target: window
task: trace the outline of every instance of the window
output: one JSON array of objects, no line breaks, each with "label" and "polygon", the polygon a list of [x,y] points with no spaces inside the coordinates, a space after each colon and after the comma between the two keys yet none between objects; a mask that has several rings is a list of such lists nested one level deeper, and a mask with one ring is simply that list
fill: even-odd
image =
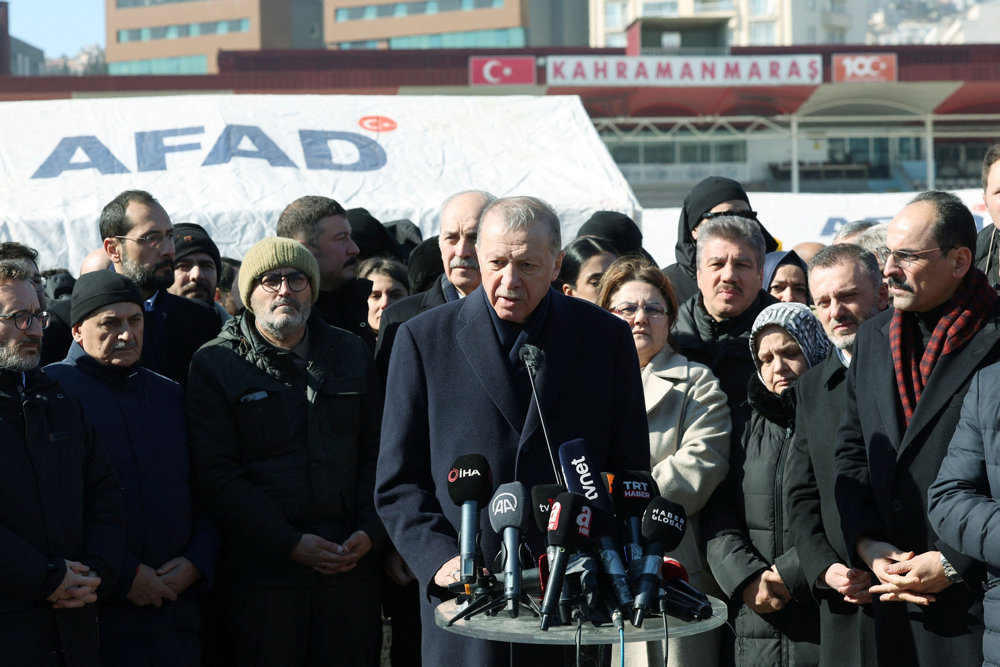
[{"label": "window", "polygon": [[678,2],[676,0],[668,2],[645,2],[642,9],[643,15],[649,17],[673,17],[678,15]]},{"label": "window", "polygon": [[683,163],[706,164],[711,162],[711,144],[703,143],[682,143],[680,146],[680,157],[679,162]]},{"label": "window", "polygon": [[734,3],[733,0],[695,0],[694,5],[694,9],[696,13],[707,12],[733,11],[734,7]]},{"label": "window", "polygon": [[248,18],[243,18],[229,21],[209,22],[119,30],[116,35],[119,43],[146,41],[164,39],[174,39],[201,35],[249,32],[250,22]]},{"label": "window", "polygon": [[204,1],[202,0],[116,0],[116,8],[121,9],[139,7],[145,7],[166,4],[171,4],[185,2],[193,2]]},{"label": "window", "polygon": [[608,1],[605,7],[605,28],[609,31],[617,31],[626,28],[626,8],[625,3],[619,0],[612,1]]},{"label": "window", "polygon": [[189,56],[109,63],[108,72],[112,75],[161,75],[184,74],[207,74],[207,57],[203,55]]},{"label": "window", "polygon": [[750,24],[750,31],[749,40],[751,45],[775,45],[775,26],[774,22],[766,21],[764,22],[755,22]]},{"label": "window", "polygon": [[750,0],[749,10],[751,16],[759,17],[760,16],[770,16],[774,14],[774,0]]},{"label": "window", "polygon": [[644,146],[644,163],[649,164],[670,164],[675,162],[675,145],[672,143],[649,143]]},{"label": "window", "polygon": [[622,144],[609,146],[609,150],[613,158],[617,164],[641,164],[642,162],[640,155],[640,146],[637,144]]},{"label": "window", "polygon": [[715,162],[734,163],[742,163],[747,161],[747,146],[745,141],[732,141],[730,142],[721,142],[715,145],[716,153],[716,157]]}]

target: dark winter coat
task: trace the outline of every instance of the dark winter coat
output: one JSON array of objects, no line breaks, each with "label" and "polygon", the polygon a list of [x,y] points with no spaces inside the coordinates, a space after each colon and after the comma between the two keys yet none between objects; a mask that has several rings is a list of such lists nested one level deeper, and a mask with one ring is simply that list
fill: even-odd
[{"label": "dark winter coat", "polygon": [[718,322],[702,306],[700,292],[680,305],[676,322],[671,331],[675,349],[690,360],[707,366],[719,380],[721,388],[727,396],[733,427],[733,445],[738,445],[741,441],[743,430],[750,418],[751,411],[747,399],[747,387],[751,377],[756,375],[756,369],[749,346],[750,331],[757,316],[764,308],[779,301],[762,290],[759,296],[745,312],[736,317]]},{"label": "dark winter coat", "polygon": [[987,222],[986,226],[977,235],[975,254],[975,266],[986,274],[990,285],[1000,291],[1000,233],[995,224]]},{"label": "dark winter coat", "polygon": [[862,535],[885,540],[898,548],[921,553],[940,550],[967,582],[950,586],[936,595],[936,602],[926,606],[896,602],[873,602],[880,664],[978,664],[982,659],[983,618],[981,581],[984,567],[938,538],[927,517],[927,491],[937,475],[959,419],[963,398],[976,371],[1000,360],[1000,321],[993,315],[962,349],[937,361],[907,428],[904,424],[889,342],[891,310],[867,320],[858,330],[851,367],[848,372],[844,416],[836,436],[836,495],[847,545],[854,545]]},{"label": "dark winter coat", "polygon": [[319,292],[319,296],[313,307],[313,314],[320,317],[327,325],[348,331],[360,337],[369,348],[370,353],[374,353],[376,342],[376,333],[368,326],[368,311],[367,300],[372,290],[372,282],[365,279],[353,279],[338,288]]},{"label": "dark winter coat", "polygon": [[835,590],[814,585],[831,564],[840,563],[850,567],[855,559],[845,543],[835,497],[835,468],[833,439],[844,412],[846,369],[833,347],[830,352],[823,362],[801,376],[796,383],[796,419],[793,443],[785,467],[785,487],[789,497],[788,531],[796,548],[806,582],[812,582],[812,593],[820,607],[821,645],[821,663],[825,665],[847,664],[859,666],[876,664],[874,625],[870,604],[862,606],[846,602]]},{"label": "dark winter coat", "polygon": [[964,400],[960,420],[936,479],[929,491],[929,515],[932,526],[946,543],[968,556],[986,564],[988,568],[986,580],[982,582],[987,587],[984,603],[985,632],[983,644],[984,664],[1000,666],[1000,546],[1000,512],[997,507],[1000,496],[1000,392],[996,391],[1000,377],[1000,364],[982,369],[973,379]]},{"label": "dark winter coat", "polygon": [[[816,665],[819,659],[819,615],[788,530],[787,494],[784,489],[784,473],[794,432],[795,414],[794,393],[790,387],[780,396],[770,393],[755,374],[749,384],[749,400],[753,411],[741,445],[731,452],[729,475],[702,512],[702,525],[709,565],[721,588],[729,597],[730,618],[736,633],[734,656],[737,665]],[[793,599],[783,609],[769,614],[759,615],[744,605],[742,596],[745,586],[774,564]]]},{"label": "dark winter coat", "polygon": [[388,307],[382,314],[375,355],[376,364],[380,377],[384,384],[387,377],[393,342],[397,331],[400,325],[419,314],[437,306],[442,305],[448,301],[444,291],[443,282],[448,279],[441,275],[427,291],[409,296]]},{"label": "dark winter coat", "polygon": [[373,497],[382,396],[368,348],[354,335],[327,325],[314,316],[309,321],[308,368],[300,371],[292,352],[269,345],[256,331],[250,311],[227,322],[220,335],[194,355],[186,406],[189,434],[199,489],[226,542],[233,574],[253,583],[286,586],[335,585],[337,575],[323,575],[289,559],[304,532],[341,544],[355,531],[364,530],[376,549],[384,539],[384,529],[376,514]]},{"label": "dark winter coat", "polygon": [[91,603],[79,609],[54,609],[47,599],[63,581],[66,560],[82,561],[100,576],[99,598],[115,588],[124,539],[124,517],[117,479],[79,404],[48,376],[37,370],[26,372],[26,384],[22,386],[20,372],[0,372],[0,524],[0,557],[6,581],[0,601],[0,643],[4,665],[49,665],[52,650],[61,644],[67,667],[99,665],[97,641],[97,606]]},{"label": "dark winter coat", "polygon": [[214,575],[217,553],[217,535],[208,517],[194,506],[185,420],[183,389],[175,382],[141,367],[121,368],[102,365],[89,356],[78,343],[73,343],[65,361],[48,366],[45,372],[59,382],[69,394],[79,400],[117,474],[122,490],[126,513],[126,540],[116,593],[102,599],[101,622],[102,657],[105,665],[153,665],[190,664],[198,658],[199,594],[205,587],[197,584],[182,593],[177,601],[164,600],[161,607],[135,606],[126,599],[140,562],[155,569],[175,557],[185,556],[209,582]]}]

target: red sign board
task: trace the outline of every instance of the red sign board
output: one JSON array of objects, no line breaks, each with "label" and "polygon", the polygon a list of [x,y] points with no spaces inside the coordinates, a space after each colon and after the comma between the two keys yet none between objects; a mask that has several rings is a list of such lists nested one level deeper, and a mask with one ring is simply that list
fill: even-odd
[{"label": "red sign board", "polygon": [[534,85],[536,81],[536,65],[534,57],[474,57],[469,58],[469,65],[470,85]]},{"label": "red sign board", "polygon": [[833,54],[833,82],[837,83],[846,82],[895,82],[897,78],[897,57],[895,53],[860,53],[856,54]]}]

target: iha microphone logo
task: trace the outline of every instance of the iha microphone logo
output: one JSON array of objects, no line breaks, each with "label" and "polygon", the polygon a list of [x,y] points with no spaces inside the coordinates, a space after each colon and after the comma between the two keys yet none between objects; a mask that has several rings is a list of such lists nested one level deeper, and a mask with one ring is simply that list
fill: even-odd
[{"label": "iha microphone logo", "polygon": [[477,469],[466,469],[452,468],[448,475],[448,482],[454,482],[461,478],[476,476],[481,476],[481,472]]}]

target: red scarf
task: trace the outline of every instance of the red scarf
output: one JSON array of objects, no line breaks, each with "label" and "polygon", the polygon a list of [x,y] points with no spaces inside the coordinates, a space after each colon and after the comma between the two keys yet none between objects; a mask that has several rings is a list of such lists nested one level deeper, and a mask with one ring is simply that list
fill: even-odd
[{"label": "red scarf", "polygon": [[1000,298],[989,284],[984,273],[973,267],[966,275],[946,305],[944,312],[935,327],[923,355],[918,358],[919,326],[914,315],[897,310],[893,314],[890,326],[890,344],[897,385],[903,408],[906,426],[908,426],[928,380],[938,359],[959,350],[968,343],[992,315]]}]

